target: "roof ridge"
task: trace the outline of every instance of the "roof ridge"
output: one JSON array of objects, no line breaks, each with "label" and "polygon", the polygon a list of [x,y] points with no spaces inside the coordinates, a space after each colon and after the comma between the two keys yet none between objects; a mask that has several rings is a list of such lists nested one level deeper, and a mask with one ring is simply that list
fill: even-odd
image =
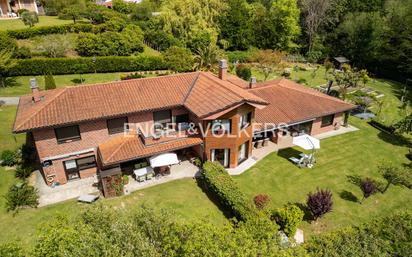
[{"label": "roof ridge", "polygon": [[182,105],[185,106],[185,104],[193,89],[200,76],[201,72],[197,72],[197,75],[195,79],[193,80],[191,85],[188,91],[188,92],[182,102]]},{"label": "roof ridge", "polygon": [[[291,80],[289,80],[284,78],[280,80],[278,85],[292,90],[297,91],[301,93],[308,93],[312,95],[321,97],[325,99],[327,99],[331,101],[343,103],[348,103],[340,99],[333,97],[332,97],[321,92],[317,91],[314,89],[309,87],[305,87]],[[305,92],[299,89],[294,87],[290,87],[286,85],[286,86],[280,83],[283,81],[290,81],[293,83],[303,87],[305,90]]]},{"label": "roof ridge", "polygon": [[24,122],[19,125],[15,130],[23,126],[31,119],[35,116],[42,110],[47,106],[51,104],[54,100],[60,96],[65,92],[66,92],[67,88],[66,87],[59,90],[61,90],[61,91],[52,97],[49,101],[50,102],[45,103],[42,107],[36,110],[33,114],[26,118]]}]

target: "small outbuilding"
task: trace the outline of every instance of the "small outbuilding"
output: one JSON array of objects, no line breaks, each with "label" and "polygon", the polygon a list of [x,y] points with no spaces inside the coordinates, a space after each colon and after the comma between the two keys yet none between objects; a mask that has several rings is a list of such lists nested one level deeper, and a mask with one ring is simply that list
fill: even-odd
[{"label": "small outbuilding", "polygon": [[334,56],[333,61],[335,68],[341,70],[343,65],[345,64],[349,64],[350,62],[350,60],[345,57],[341,56],[339,57],[335,57]]}]

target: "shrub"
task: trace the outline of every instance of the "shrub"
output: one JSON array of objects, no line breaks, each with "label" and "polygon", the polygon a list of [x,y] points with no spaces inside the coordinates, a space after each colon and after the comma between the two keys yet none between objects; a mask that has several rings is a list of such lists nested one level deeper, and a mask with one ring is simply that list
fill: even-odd
[{"label": "shrub", "polygon": [[124,174],[122,178],[123,182],[123,185],[127,185],[129,182],[129,176],[125,175]]},{"label": "shrub", "polygon": [[222,165],[216,162],[210,162],[208,161],[204,163],[202,171],[202,180],[207,190],[211,193],[217,198],[221,205],[231,212],[238,220],[247,220],[252,218],[257,215],[257,211],[247,200],[246,196],[240,191],[235,182],[227,172]]},{"label": "shrub", "polygon": [[353,226],[337,230],[333,232],[313,236],[305,243],[305,247],[310,255],[322,257],[331,256],[341,257],[352,256],[412,256],[411,242],[412,228],[412,211],[403,211],[405,212],[394,213],[389,216],[376,219],[358,226]]},{"label": "shrub", "polygon": [[22,46],[24,47],[21,47],[17,48],[13,54],[13,58],[22,59],[26,59],[31,58],[32,54],[30,48],[26,47]]},{"label": "shrub", "polygon": [[301,223],[303,219],[304,215],[304,212],[297,206],[293,204],[289,204],[282,208],[276,210],[272,213],[272,217],[280,227],[282,231],[284,231],[286,235],[290,236],[294,236],[298,227]]},{"label": "shrub", "polygon": [[2,243],[4,244],[0,244],[0,256],[5,257],[22,257],[26,256],[23,251],[20,245],[19,245],[15,243]]},{"label": "shrub", "polygon": [[145,34],[145,40],[149,42],[153,47],[161,51],[163,51],[167,49],[172,46],[183,46],[182,42],[177,39],[172,35],[167,33],[162,30],[147,30],[149,31],[145,31],[144,36]]},{"label": "shrub", "polygon": [[193,69],[194,61],[194,59],[189,49],[179,47],[175,46],[172,46],[165,51],[163,56],[167,66],[172,70],[178,72],[180,72],[189,71]]},{"label": "shrub", "polygon": [[308,194],[307,202],[307,206],[313,216],[314,219],[316,220],[332,210],[332,194],[330,190],[327,190],[317,189],[317,191],[313,193],[312,192]]},{"label": "shrub", "polygon": [[258,194],[260,195],[256,195],[253,199],[254,203],[257,208],[257,209],[262,210],[268,205],[270,201],[270,197],[268,195],[264,194]]},{"label": "shrub", "polygon": [[144,78],[144,76],[138,73],[130,73],[132,74],[123,75],[119,78],[122,80],[128,80],[133,79]]},{"label": "shrub", "polygon": [[30,11],[27,9],[21,8],[23,9],[18,9],[17,12],[18,16],[21,16],[22,13]]},{"label": "shrub", "polygon": [[13,211],[17,212],[20,208],[27,207],[37,207],[39,203],[38,200],[39,196],[37,191],[34,187],[29,185],[25,182],[21,182],[11,186],[8,192],[5,197],[6,201],[6,210],[9,211]]},{"label": "shrub", "polygon": [[3,151],[0,157],[0,158],[2,162],[2,166],[12,166],[16,165],[19,161],[18,155],[14,152],[10,150],[7,150]]},{"label": "shrub", "polygon": [[16,167],[15,173],[15,177],[22,179],[28,178],[31,174],[33,171],[32,167],[29,167],[20,165]]},{"label": "shrub", "polygon": [[56,84],[53,76],[51,75],[53,74],[48,74],[44,76],[45,84],[45,90],[55,89],[56,88]]},{"label": "shrub", "polygon": [[226,54],[230,63],[234,63],[239,62],[241,63],[248,62],[249,58],[251,57],[251,53],[248,51],[227,51]]},{"label": "shrub", "polygon": [[49,35],[41,37],[37,40],[36,41],[36,50],[40,52],[44,56],[52,58],[63,57],[65,56],[67,50],[71,48],[71,43],[67,36],[63,35]]},{"label": "shrub", "polygon": [[370,196],[375,193],[376,193],[377,189],[377,187],[372,179],[368,178],[364,179],[363,179],[360,184],[360,187],[363,193],[364,199],[368,198]]},{"label": "shrub", "polygon": [[83,67],[82,73],[90,73],[97,72],[101,73],[110,72],[123,72],[132,71],[155,70],[159,70],[166,69],[166,66],[161,56],[145,56],[130,57],[122,57],[112,56],[108,57],[84,58],[34,58],[17,61],[17,65],[11,68],[8,75],[14,76],[37,75],[42,75],[46,72],[49,72],[55,75],[66,74],[73,74],[78,72],[77,65],[82,63]]},{"label": "shrub", "polygon": [[401,169],[401,168],[389,163],[385,163],[387,164],[382,164],[378,166],[379,171],[387,182],[386,186],[382,191],[382,193],[385,193],[391,184],[404,186],[410,189],[412,189],[412,173],[411,169],[406,169],[408,168]]},{"label": "shrub", "polygon": [[37,13],[35,12],[26,11],[21,14],[21,19],[24,24],[30,27],[33,27],[37,22],[38,24],[39,20]]},{"label": "shrub", "polygon": [[298,78],[296,81],[297,83],[302,84],[307,84],[307,80],[304,78]]},{"label": "shrub", "polygon": [[38,36],[53,34],[79,33],[82,32],[92,32],[96,33],[104,31],[105,27],[101,26],[97,26],[90,24],[63,24],[65,25],[45,26],[28,28],[13,30],[7,30],[7,34],[10,38],[21,39],[26,39]]},{"label": "shrub", "polygon": [[14,39],[8,36],[9,35],[5,32],[0,31],[0,52],[4,50],[11,51],[13,51],[17,49],[17,41]]},{"label": "shrub", "polygon": [[247,81],[249,81],[252,75],[251,69],[248,65],[242,64],[240,64],[236,66],[236,72],[237,76]]}]

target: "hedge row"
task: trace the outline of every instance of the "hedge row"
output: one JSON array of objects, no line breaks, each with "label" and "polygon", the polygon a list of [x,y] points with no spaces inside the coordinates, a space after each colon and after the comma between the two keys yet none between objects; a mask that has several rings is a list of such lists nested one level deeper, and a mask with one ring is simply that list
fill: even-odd
[{"label": "hedge row", "polygon": [[204,185],[208,191],[214,195],[223,207],[232,212],[233,215],[239,220],[245,221],[251,218],[257,217],[258,213],[257,209],[249,202],[244,194],[240,190],[237,186],[234,181],[224,168],[220,164],[216,162],[207,162],[203,165],[202,176],[202,180]]},{"label": "hedge row", "polygon": [[109,56],[107,57],[96,57],[68,58],[42,58],[24,59],[18,60],[18,64],[11,69],[8,73],[9,76],[41,75],[50,73],[54,75],[65,74],[91,73],[96,72],[100,73],[111,72],[140,71],[162,70],[167,69],[166,65],[161,56],[145,56],[127,57]]},{"label": "hedge row", "polygon": [[45,26],[28,28],[13,30],[7,30],[8,36],[17,39],[27,39],[36,36],[55,34],[73,33],[88,32],[97,33],[102,32],[106,30],[105,24],[98,25],[86,24],[79,24],[69,24],[50,26]]},{"label": "hedge row", "polygon": [[412,256],[412,211],[405,211],[392,214],[390,216],[377,219],[359,226],[354,226],[342,229],[329,233],[311,237],[305,246],[311,256],[340,256],[344,257],[349,256]]}]

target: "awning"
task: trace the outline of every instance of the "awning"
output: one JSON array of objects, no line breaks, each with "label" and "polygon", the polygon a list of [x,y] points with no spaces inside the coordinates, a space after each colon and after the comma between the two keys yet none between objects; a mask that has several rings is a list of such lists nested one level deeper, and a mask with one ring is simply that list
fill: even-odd
[{"label": "awning", "polygon": [[165,154],[160,154],[152,157],[149,159],[150,165],[153,168],[171,165],[180,163],[179,162],[179,161],[176,154],[174,153],[163,153]]},{"label": "awning", "polygon": [[293,137],[293,144],[298,146],[306,150],[320,149],[320,141],[317,139],[313,137],[306,134],[303,135],[295,137]]}]

